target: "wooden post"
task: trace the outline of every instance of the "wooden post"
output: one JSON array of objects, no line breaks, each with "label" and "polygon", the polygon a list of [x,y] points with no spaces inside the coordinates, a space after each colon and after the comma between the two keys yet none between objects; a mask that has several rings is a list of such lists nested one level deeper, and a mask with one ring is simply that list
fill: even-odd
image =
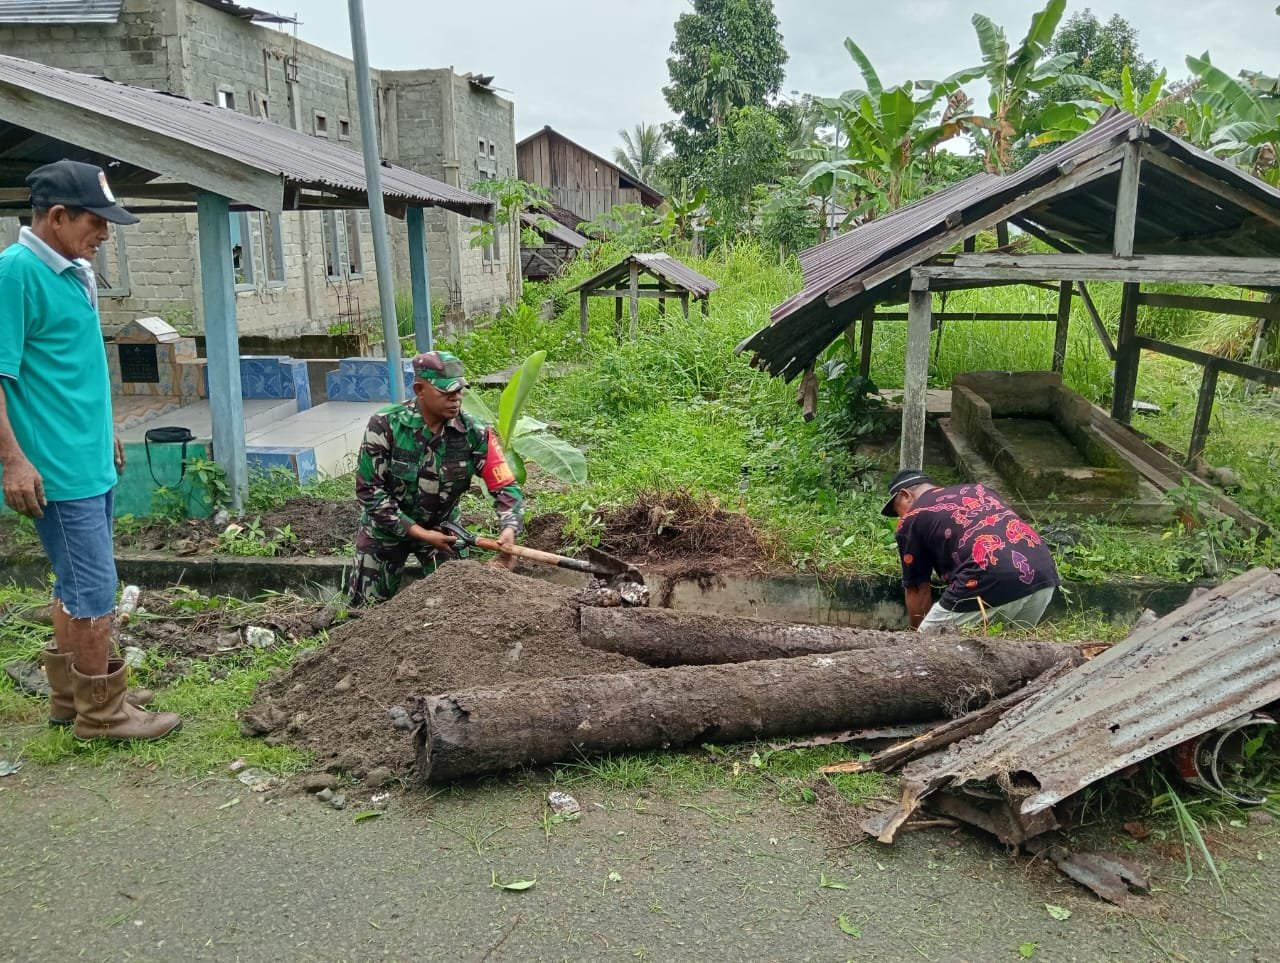
[{"label": "wooden post", "polygon": [[[1254,340],[1250,354],[1249,363],[1256,366],[1260,365],[1265,347],[1270,337],[1270,333],[1275,324],[1274,319],[1267,317],[1260,317],[1256,323]],[[1245,380],[1243,387],[1243,393],[1246,398],[1251,396],[1259,384],[1251,380]],[[1264,300],[1268,303],[1274,302],[1276,298],[1275,294],[1268,294]]]},{"label": "wooden post", "polygon": [[202,304],[208,362],[208,380],[214,459],[225,473],[232,508],[239,511],[247,494],[248,480],[244,419],[230,230],[230,203],[227,197],[202,191],[197,198],[197,222],[201,277]]},{"label": "wooden post", "polygon": [[997,245],[1001,248],[1006,248],[1009,244],[1009,235],[1008,222],[1002,220],[996,224]]},{"label": "wooden post", "polygon": [[1113,236],[1113,257],[1133,257],[1139,188],[1141,158],[1139,142],[1134,141],[1127,144],[1122,162],[1117,196]]},{"label": "wooden post", "polygon": [[928,280],[912,277],[909,301],[909,312],[902,406],[902,429],[900,459],[900,468],[923,468],[923,456],[926,414],[928,368],[932,313],[932,298]]},{"label": "wooden post", "polygon": [[665,317],[666,309],[666,298],[661,296],[658,300],[658,307],[660,317]]},{"label": "wooden post", "polygon": [[1052,366],[1052,370],[1059,373],[1063,372],[1065,364],[1072,297],[1072,281],[1061,281],[1060,283]]},{"label": "wooden post", "polygon": [[630,338],[634,341],[637,337],[638,327],[639,296],[638,292],[639,280],[639,264],[633,261],[630,265]]},{"label": "wooden post", "polygon": [[622,295],[619,294],[614,297],[614,312],[615,334],[617,340],[621,342],[623,338],[624,330],[622,322],[622,316],[623,308]]},{"label": "wooden post", "polygon": [[433,351],[432,307],[431,309],[428,258],[424,213],[421,207],[411,206],[406,209],[406,218],[408,241],[408,255],[411,278],[411,288],[415,346],[418,352]]},{"label": "wooden post", "polygon": [[701,297],[701,312],[704,317],[709,317],[709,311],[710,293]]},{"label": "wooden post", "polygon": [[1219,371],[1215,364],[1207,364],[1204,368],[1193,424],[1187,459],[1187,467],[1193,470],[1198,460],[1202,458],[1208,435],[1215,397],[1217,380]]},{"label": "wooden post", "polygon": [[859,372],[863,378],[869,378],[871,364],[872,342],[874,327],[874,307],[870,307],[863,314],[860,324],[860,349]]},{"label": "wooden post", "polygon": [[580,309],[579,328],[580,338],[585,344],[588,336],[588,294],[585,289],[580,292]]},{"label": "wooden post", "polygon": [[680,296],[681,306],[683,317],[686,321],[689,319],[689,295],[687,291],[685,292],[681,292]]},{"label": "wooden post", "polygon": [[1137,301],[1140,285],[1134,281],[1123,284],[1114,374],[1113,404],[1111,414],[1113,419],[1124,424],[1130,424],[1137,379],[1140,350],[1135,341],[1137,330]]}]

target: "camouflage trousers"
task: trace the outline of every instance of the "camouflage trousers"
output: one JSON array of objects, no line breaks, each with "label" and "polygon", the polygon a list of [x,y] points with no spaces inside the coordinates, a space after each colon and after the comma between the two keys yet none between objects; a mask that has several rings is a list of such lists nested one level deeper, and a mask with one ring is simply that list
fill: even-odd
[{"label": "camouflage trousers", "polygon": [[347,586],[348,603],[353,608],[384,601],[393,597],[399,591],[405,566],[410,555],[416,556],[421,564],[424,574],[431,574],[445,561],[454,557],[466,557],[466,549],[462,548],[453,555],[445,555],[423,542],[410,538],[393,535],[361,524],[357,531],[355,542],[355,553]]}]

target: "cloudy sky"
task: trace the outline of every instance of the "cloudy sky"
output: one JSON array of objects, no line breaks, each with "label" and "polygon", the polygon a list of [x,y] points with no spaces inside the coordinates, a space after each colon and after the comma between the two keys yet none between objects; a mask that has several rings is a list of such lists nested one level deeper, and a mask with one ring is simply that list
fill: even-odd
[{"label": "cloudy sky", "polygon": [[[676,17],[691,7],[686,0],[480,0],[474,3],[441,3],[430,0],[364,0],[370,62],[376,67],[402,69],[443,66],[495,75],[495,84],[516,103],[516,132],[518,139],[548,124],[607,157],[618,143],[617,129],[671,118],[660,90],[668,79],[666,65]],[[829,95],[860,85],[858,75],[841,42],[849,35],[867,52],[885,84],[923,78],[936,79],[981,60],[969,17],[977,10],[1003,26],[1012,44],[1024,37],[1032,12],[1043,4],[1026,0],[774,0],[789,60],[783,89]],[[1117,12],[1138,30],[1140,52],[1168,69],[1171,79],[1186,75],[1185,56],[1209,50],[1215,63],[1232,73],[1246,67],[1280,74],[1280,23],[1275,0],[1198,0],[1194,3],[1165,0],[1070,0],[1066,16],[1089,7],[1102,22]],[[244,0],[252,5],[297,16],[299,38],[350,55],[348,0],[282,0],[288,7],[272,7],[272,0]]]}]

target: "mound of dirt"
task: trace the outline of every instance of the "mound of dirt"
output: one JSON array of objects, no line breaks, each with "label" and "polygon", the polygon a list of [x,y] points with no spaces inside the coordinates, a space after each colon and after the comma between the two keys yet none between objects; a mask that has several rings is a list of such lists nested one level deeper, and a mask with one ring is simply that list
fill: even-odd
[{"label": "mound of dirt", "polygon": [[577,641],[577,594],[568,589],[474,562],[454,561],[332,632],[324,648],[303,656],[286,672],[261,685],[253,706],[242,715],[242,731],[314,752],[320,768],[362,774],[382,765],[402,774],[413,763],[414,750],[408,733],[392,728],[387,711],[413,695],[434,695],[454,690],[538,678],[627,671],[646,667],[631,658],[586,648]]},{"label": "mound of dirt", "polygon": [[318,554],[333,554],[348,549],[354,542],[360,514],[360,506],[353,500],[335,501],[314,497],[305,496],[292,499],[260,516],[262,530],[270,536],[278,530],[288,529],[296,539],[284,548],[284,553],[293,555]]}]

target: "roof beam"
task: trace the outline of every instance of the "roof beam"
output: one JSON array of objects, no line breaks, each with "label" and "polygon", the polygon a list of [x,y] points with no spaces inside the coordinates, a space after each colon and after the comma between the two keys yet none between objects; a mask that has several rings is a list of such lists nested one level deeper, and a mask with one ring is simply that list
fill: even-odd
[{"label": "roof beam", "polygon": [[1223,199],[1280,228],[1280,209],[1196,168],[1170,156],[1148,144],[1141,145],[1141,155],[1144,160]]},{"label": "roof beam", "polygon": [[950,266],[923,266],[912,269],[912,276],[929,279],[975,281],[1087,280],[1122,282],[1170,283],[1217,283],[1245,287],[1280,288],[1280,258],[1205,257],[1162,255],[1116,258],[1106,255],[1070,254],[1040,255],[1012,255],[960,254]]}]

